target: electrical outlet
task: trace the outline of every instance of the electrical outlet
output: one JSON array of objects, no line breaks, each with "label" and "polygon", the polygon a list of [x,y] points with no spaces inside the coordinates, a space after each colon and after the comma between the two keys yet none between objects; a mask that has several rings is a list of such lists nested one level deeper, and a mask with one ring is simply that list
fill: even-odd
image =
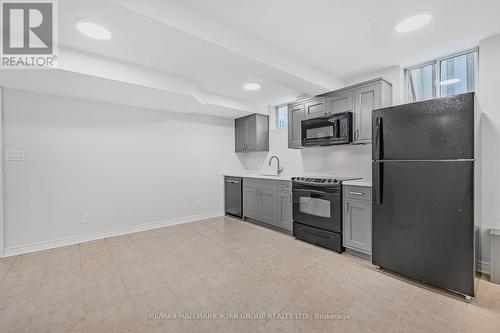
[{"label": "electrical outlet", "polygon": [[90,222],[90,218],[91,218],[90,214],[83,214],[82,217],[82,223],[85,224],[89,224]]},{"label": "electrical outlet", "polygon": [[8,161],[24,161],[25,159],[25,151],[15,151],[9,150],[5,152],[5,160]]},{"label": "electrical outlet", "polygon": [[203,202],[203,201],[199,199],[200,200],[196,200],[196,205],[198,206],[202,206]]}]

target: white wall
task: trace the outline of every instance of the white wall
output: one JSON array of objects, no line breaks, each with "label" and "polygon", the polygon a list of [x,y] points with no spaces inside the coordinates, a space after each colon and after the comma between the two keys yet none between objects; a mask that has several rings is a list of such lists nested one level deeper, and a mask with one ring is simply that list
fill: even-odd
[{"label": "white wall", "polygon": [[[205,116],[180,114],[32,93],[18,90],[4,89],[3,112],[4,117],[3,134],[5,150],[25,150],[27,160],[20,162],[5,162],[5,246],[7,250],[30,244],[187,216],[223,212],[223,191],[222,170],[227,169],[237,170],[242,168],[242,163],[234,152],[234,128],[232,120]],[[81,216],[86,213],[91,213],[91,224],[81,224]]]},{"label": "white wall", "polygon": [[481,154],[481,176],[482,180],[481,201],[481,221],[482,227],[481,256],[481,260],[485,262],[489,262],[489,239],[488,234],[489,228],[500,228],[500,211],[499,207],[500,199],[500,156],[499,152],[500,136],[500,105],[499,101],[500,85],[500,35],[480,41],[479,48],[479,89],[477,94],[480,106],[483,113],[482,121]]},{"label": "white wall", "polygon": [[[274,161],[270,168],[267,163],[271,156],[276,155],[279,157],[287,173],[291,174],[299,174],[302,172],[315,172],[318,174],[350,175],[371,180],[371,145],[343,146],[336,146],[316,148],[309,148],[300,150],[296,149],[288,149],[287,129],[273,129],[275,124],[271,124],[270,139],[270,149],[269,153],[253,153],[247,154],[245,165],[246,169],[253,170],[275,170],[276,166]],[[404,97],[403,89],[404,83],[403,71],[400,66],[395,66],[379,71],[348,79],[344,86],[348,86],[377,78],[382,77],[393,84],[393,101],[394,105],[404,103]],[[271,121],[274,121],[275,117],[271,116]]]}]

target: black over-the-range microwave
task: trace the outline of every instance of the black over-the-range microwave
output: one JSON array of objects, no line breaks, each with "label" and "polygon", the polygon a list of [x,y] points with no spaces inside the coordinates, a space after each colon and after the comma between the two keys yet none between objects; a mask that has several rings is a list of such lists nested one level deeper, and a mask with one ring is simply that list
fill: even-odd
[{"label": "black over-the-range microwave", "polygon": [[301,121],[302,143],[303,146],[326,146],[333,145],[348,144],[353,141],[353,117],[352,112],[347,112],[341,113]]}]

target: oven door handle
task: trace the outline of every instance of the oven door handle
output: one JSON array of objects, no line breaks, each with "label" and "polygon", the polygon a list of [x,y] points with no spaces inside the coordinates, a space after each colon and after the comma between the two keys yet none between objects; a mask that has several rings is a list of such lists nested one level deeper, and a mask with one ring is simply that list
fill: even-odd
[{"label": "oven door handle", "polygon": [[302,189],[294,189],[293,192],[294,194],[298,193],[297,194],[301,193],[304,194],[312,194],[326,196],[334,196],[339,193],[331,193],[320,191],[315,190],[311,190],[307,189],[308,190]]}]

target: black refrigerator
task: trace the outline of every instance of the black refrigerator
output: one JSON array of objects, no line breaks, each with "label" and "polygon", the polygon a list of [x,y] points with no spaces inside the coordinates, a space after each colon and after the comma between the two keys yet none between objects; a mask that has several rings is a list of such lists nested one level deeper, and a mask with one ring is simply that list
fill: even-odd
[{"label": "black refrigerator", "polygon": [[383,268],[470,297],[475,296],[474,185],[474,118],[474,92],[450,97],[374,110],[372,119],[373,141],[372,149],[373,197],[372,214],[373,222],[372,245],[372,263]]}]

